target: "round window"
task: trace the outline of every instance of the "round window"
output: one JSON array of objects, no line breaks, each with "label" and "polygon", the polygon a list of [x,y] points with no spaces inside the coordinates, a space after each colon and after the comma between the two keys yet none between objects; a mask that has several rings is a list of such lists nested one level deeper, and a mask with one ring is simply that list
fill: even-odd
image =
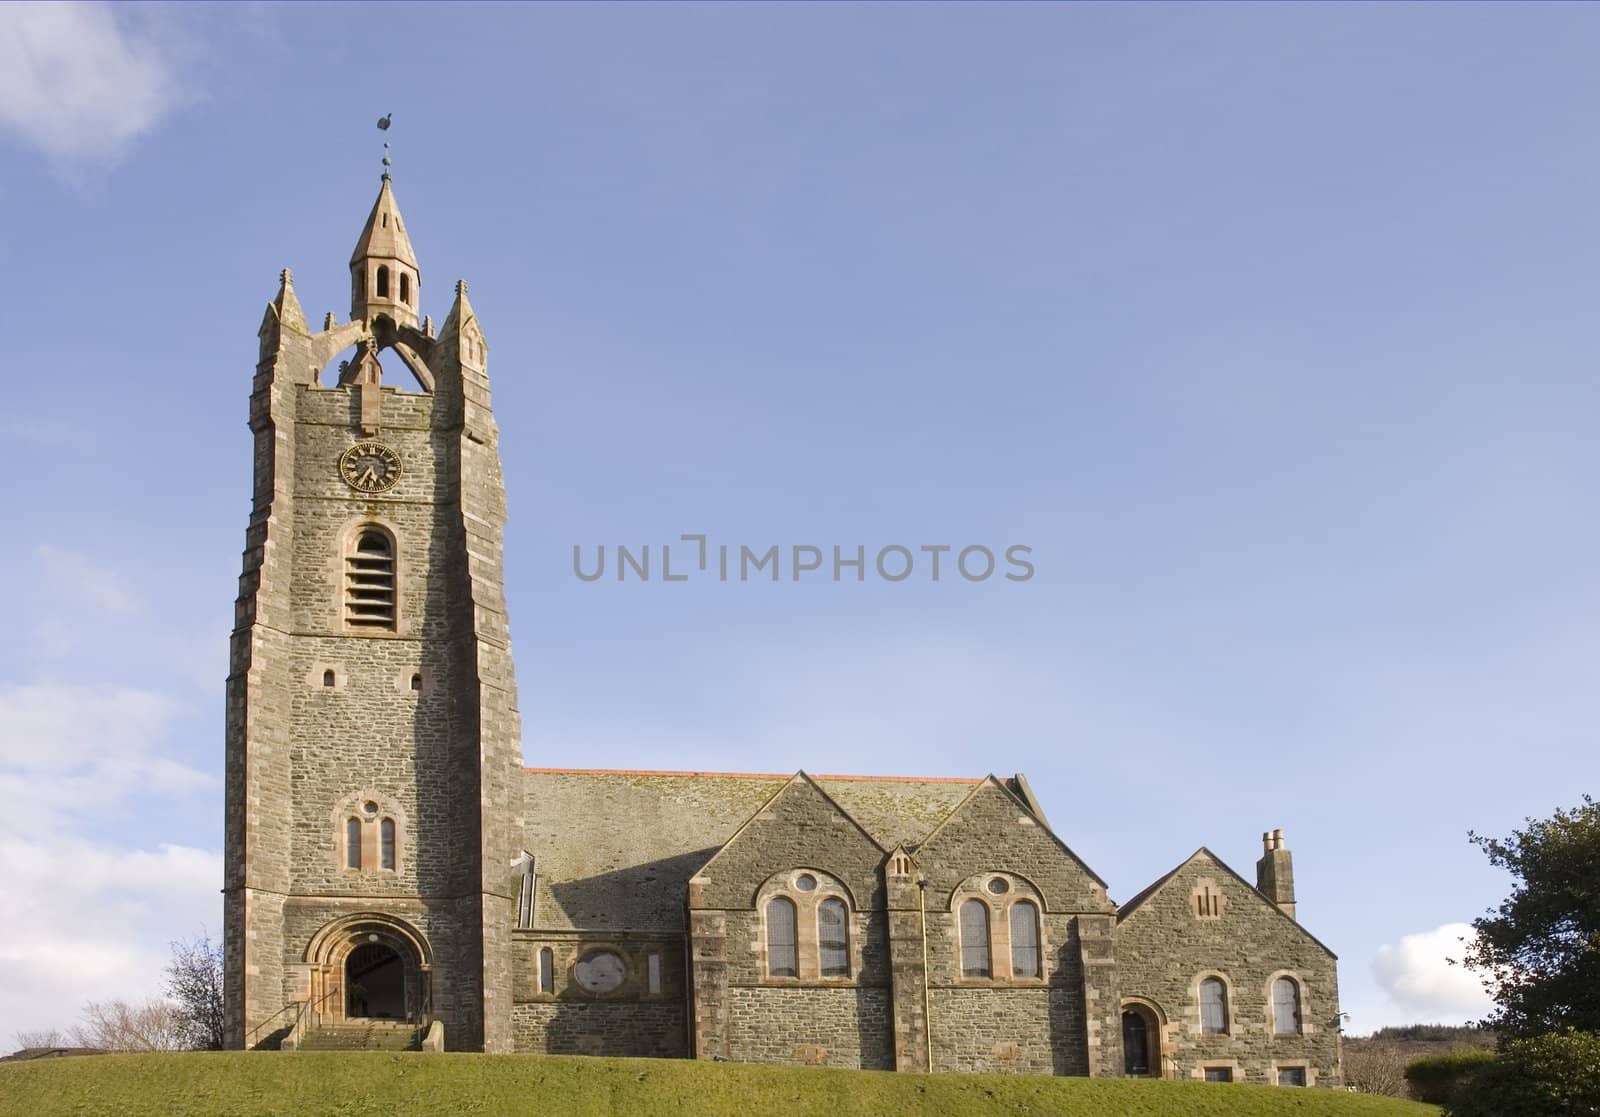
[{"label": "round window", "polygon": [[574,967],[574,978],[579,986],[588,992],[599,994],[613,991],[621,985],[626,974],[626,965],[619,955],[609,950],[592,950],[583,954]]},{"label": "round window", "polygon": [[369,801],[364,804],[363,810],[368,814],[376,814],[378,810],[378,805],[373,801]]},{"label": "round window", "polygon": [[1010,884],[1006,879],[999,877],[994,877],[989,880],[987,884],[987,889],[991,894],[1000,895],[1007,893],[1010,889]]},{"label": "round window", "polygon": [[812,875],[808,873],[803,873],[795,879],[795,886],[799,891],[806,892],[810,892],[816,889],[817,885],[817,879]]}]

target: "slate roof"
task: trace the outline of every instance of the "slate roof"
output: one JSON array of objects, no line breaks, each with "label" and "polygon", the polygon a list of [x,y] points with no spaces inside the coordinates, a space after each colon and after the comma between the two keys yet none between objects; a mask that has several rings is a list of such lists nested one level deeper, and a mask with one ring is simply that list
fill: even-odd
[{"label": "slate roof", "polygon": [[[525,819],[523,847],[533,855],[537,877],[534,926],[545,930],[684,930],[687,882],[748,818],[792,777],[786,774],[585,770],[534,768],[524,770]],[[922,839],[982,781],[975,779],[850,776],[813,776],[816,783],[861,825],[885,851]]]}]

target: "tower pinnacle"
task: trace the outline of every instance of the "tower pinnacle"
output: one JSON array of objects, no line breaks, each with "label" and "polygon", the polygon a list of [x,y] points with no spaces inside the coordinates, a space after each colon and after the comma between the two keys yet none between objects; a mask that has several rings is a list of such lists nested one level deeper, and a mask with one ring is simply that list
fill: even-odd
[{"label": "tower pinnacle", "polygon": [[352,283],[352,318],[365,321],[387,315],[395,324],[416,327],[418,320],[417,307],[419,299],[420,275],[416,258],[395,199],[390,178],[386,171],[376,200],[350,260]]}]

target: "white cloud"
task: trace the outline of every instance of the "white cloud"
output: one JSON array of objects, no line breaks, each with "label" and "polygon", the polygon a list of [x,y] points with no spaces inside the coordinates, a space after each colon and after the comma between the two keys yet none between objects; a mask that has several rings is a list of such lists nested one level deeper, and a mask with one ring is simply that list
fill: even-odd
[{"label": "white cloud", "polygon": [[1373,976],[1395,1006],[1411,1014],[1414,1022],[1457,1023],[1485,1016],[1492,1004],[1476,972],[1448,961],[1463,958],[1474,933],[1469,924],[1452,922],[1432,930],[1403,936],[1398,945],[1381,945],[1372,964]]},{"label": "white cloud", "polygon": [[64,161],[102,161],[116,158],[132,140],[151,128],[180,102],[180,87],[169,54],[153,35],[129,27],[129,13],[107,4],[22,2],[0,5],[0,124],[55,158]]},{"label": "white cloud", "polygon": [[109,754],[122,761],[129,756],[146,754],[176,713],[176,705],[162,694],[125,687],[100,687],[48,683],[0,686],[0,765],[37,770],[60,770],[77,768]]},{"label": "white cloud", "polygon": [[168,843],[146,850],[117,843],[117,807],[213,788],[213,779],[164,755],[163,747],[182,708],[164,695],[137,688],[48,684],[0,685],[0,912],[0,1030],[0,1052],[7,1049],[13,1031],[71,1025],[86,999],[141,998],[158,992],[169,939],[191,937],[206,928],[215,937],[220,925],[221,858],[214,853]]},{"label": "white cloud", "polygon": [[45,568],[49,582],[59,591],[111,613],[128,614],[137,610],[138,601],[119,574],[99,565],[80,552],[45,544],[35,547],[35,557]]},{"label": "white cloud", "polygon": [[160,991],[169,939],[193,937],[205,930],[216,940],[220,926],[221,857],[211,852],[165,844],[154,850],[125,850],[71,838],[41,841],[27,839],[12,833],[0,835],[0,981],[0,1052],[10,1049],[13,1031],[70,1026],[87,999],[140,999]]},{"label": "white cloud", "polygon": [[183,795],[209,787],[214,781],[208,775],[163,755],[160,750],[168,730],[181,711],[177,704],[162,694],[125,687],[99,687],[47,684],[0,685],[0,801],[6,804],[0,832],[34,833],[61,826],[64,819],[118,803],[136,794]]}]

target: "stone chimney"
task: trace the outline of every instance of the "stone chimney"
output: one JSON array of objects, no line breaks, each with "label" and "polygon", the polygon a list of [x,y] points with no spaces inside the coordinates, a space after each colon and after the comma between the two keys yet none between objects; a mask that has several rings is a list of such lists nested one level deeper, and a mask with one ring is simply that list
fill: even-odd
[{"label": "stone chimney", "polygon": [[1263,855],[1257,863],[1257,888],[1271,902],[1292,919],[1296,916],[1292,855],[1285,846],[1283,832],[1280,828],[1263,834]]}]

